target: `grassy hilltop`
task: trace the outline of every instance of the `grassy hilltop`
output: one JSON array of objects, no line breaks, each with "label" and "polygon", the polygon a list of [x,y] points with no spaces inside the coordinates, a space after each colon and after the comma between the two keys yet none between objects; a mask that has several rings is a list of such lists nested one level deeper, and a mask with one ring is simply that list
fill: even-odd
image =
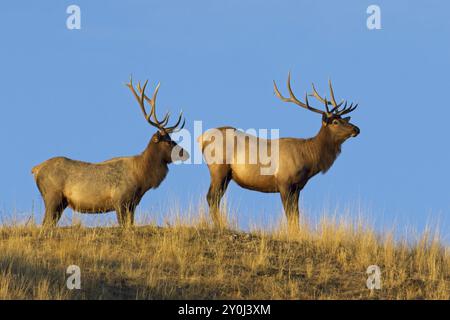
[{"label": "grassy hilltop", "polygon": [[[202,219],[188,223],[178,222],[165,228],[153,225],[124,230],[114,227],[90,228],[76,226],[45,230],[33,225],[0,226],[0,299],[220,299],[450,299],[450,251],[430,234],[421,235],[414,243],[393,240],[392,234],[378,235],[369,229],[358,225],[326,220],[313,227],[303,226],[300,234],[288,235],[281,226],[278,231],[258,231],[247,233],[227,229],[223,231],[214,230]],[[67,290],[66,285],[66,269],[70,264],[81,267],[81,290]],[[381,269],[381,290],[368,290],[366,286],[367,275],[366,270],[369,265],[378,265]]]}]

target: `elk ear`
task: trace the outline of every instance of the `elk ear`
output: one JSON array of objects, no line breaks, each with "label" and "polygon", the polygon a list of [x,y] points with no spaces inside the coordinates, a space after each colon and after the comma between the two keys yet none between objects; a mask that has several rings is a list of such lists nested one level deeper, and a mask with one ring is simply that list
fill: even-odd
[{"label": "elk ear", "polygon": [[160,141],[160,136],[159,132],[155,134],[154,134],[152,138],[152,142],[157,143]]},{"label": "elk ear", "polygon": [[350,122],[351,118],[352,117],[347,117],[342,119],[344,120],[344,121],[348,123]]}]

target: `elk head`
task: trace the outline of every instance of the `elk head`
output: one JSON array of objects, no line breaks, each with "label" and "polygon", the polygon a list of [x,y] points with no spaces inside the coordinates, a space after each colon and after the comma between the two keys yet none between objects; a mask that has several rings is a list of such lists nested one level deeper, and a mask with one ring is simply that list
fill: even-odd
[{"label": "elk head", "polygon": [[[169,115],[168,111],[161,121],[157,119],[156,112],[156,100],[160,84],[159,82],[151,99],[146,96],[145,91],[148,81],[147,79],[142,87],[141,86],[140,81],[137,85],[138,94],[135,89],[131,77],[130,81],[127,85],[130,89],[138,102],[140,107],[147,122],[159,130],[152,136],[150,144],[155,148],[157,153],[161,155],[163,160],[167,163],[170,163],[174,161],[186,161],[189,157],[189,153],[172,140],[170,136],[171,133],[181,130],[185,124],[185,119],[182,124],[178,129],[182,119],[182,112],[181,112],[177,121],[174,126],[167,126],[169,119]],[[148,115],[145,106],[145,101],[151,106],[151,110]]]},{"label": "elk head", "polygon": [[[322,115],[322,128],[330,132],[335,141],[341,143],[351,137],[355,137],[360,133],[360,129],[356,126],[350,123],[350,117],[341,117],[353,111],[357,108],[358,104],[353,105],[353,103],[348,105],[347,101],[336,102],[331,82],[331,79],[329,82],[330,96],[331,101],[328,101],[327,98],[322,98],[317,92],[313,83],[312,85],[313,93],[309,95],[314,97],[325,105],[325,111],[314,108],[309,105],[308,94],[305,94],[305,102],[298,101],[291,88],[290,79],[290,72],[288,75],[287,86],[290,97],[288,98],[283,97],[279,91],[274,80],[274,89],[278,98],[285,102],[290,102],[306,109]],[[330,106],[332,107],[330,111]]]}]

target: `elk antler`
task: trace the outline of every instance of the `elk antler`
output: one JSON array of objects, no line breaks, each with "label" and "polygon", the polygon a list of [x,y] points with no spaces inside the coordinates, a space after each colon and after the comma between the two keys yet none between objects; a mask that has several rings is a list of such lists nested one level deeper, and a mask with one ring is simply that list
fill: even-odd
[{"label": "elk antler", "polygon": [[309,110],[320,114],[327,114],[323,111],[310,106],[308,101],[307,94],[305,96],[305,103],[302,102],[297,99],[292,91],[290,81],[290,72],[288,72],[287,86],[290,96],[289,98],[284,98],[286,97],[282,96],[278,89],[275,81],[273,81],[274,85],[274,90],[278,98],[285,102],[291,102]]},{"label": "elk antler", "polygon": [[[325,103],[326,99],[322,98],[318,93],[313,83],[312,84],[313,93],[309,95],[314,97],[323,103],[324,103],[328,114],[332,114],[337,111],[338,111],[339,107],[341,107],[344,102],[344,100],[342,101],[338,104],[335,99],[334,92],[332,86],[331,80],[329,80],[329,85],[330,91],[331,101],[327,101],[327,103]],[[329,110],[328,106],[333,104],[333,109]]]},{"label": "elk antler", "polygon": [[[182,117],[182,111],[180,114],[178,120],[175,125],[170,127],[166,127],[170,116],[168,111],[162,120],[162,121],[158,120],[156,114],[156,100],[160,85],[159,82],[156,88],[151,99],[146,96],[145,91],[148,81],[147,79],[143,86],[138,81],[137,88],[140,94],[139,96],[135,89],[132,81],[132,77],[130,75],[130,81],[127,85],[130,89],[138,102],[143,113],[148,123],[162,131],[169,133],[181,130],[185,124],[185,120],[180,128],[177,128],[181,121]],[[144,100],[151,105],[151,109],[150,114],[147,114],[144,103]],[[153,122],[152,118],[153,116]]]},{"label": "elk antler", "polygon": [[347,107],[347,102],[345,102],[344,108],[342,110],[335,112],[336,115],[341,116],[351,112],[355,110],[358,106],[356,103],[354,107],[352,102],[348,108]]},{"label": "elk antler", "polygon": [[[305,99],[305,104],[297,99],[292,91],[290,83],[290,73],[289,71],[287,85],[290,96],[290,98],[286,98],[281,95],[274,80],[274,89],[276,94],[282,101],[287,102],[291,102],[296,104],[311,111],[330,117],[334,115],[341,116],[345,114],[349,113],[356,109],[357,105],[353,106],[353,102],[348,108],[347,105],[347,101],[342,100],[339,104],[336,102],[332,85],[331,80],[329,80],[329,87],[330,91],[331,101],[328,101],[327,99],[320,96],[315,88],[314,84],[312,84],[313,93],[309,95],[314,97],[318,100],[324,103],[326,111],[319,110],[310,106],[308,100],[308,94],[306,94]],[[346,102],[342,110],[338,109]],[[330,111],[329,105],[334,106]]]}]

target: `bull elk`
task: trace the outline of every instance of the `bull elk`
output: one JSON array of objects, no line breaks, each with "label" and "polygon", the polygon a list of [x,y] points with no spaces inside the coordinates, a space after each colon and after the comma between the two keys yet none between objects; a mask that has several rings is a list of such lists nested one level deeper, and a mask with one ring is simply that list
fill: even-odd
[{"label": "bull elk", "polygon": [[[170,134],[175,131],[183,128],[185,122],[179,127],[182,117],[182,112],[174,126],[167,126],[169,119],[168,112],[161,121],[156,118],[156,101],[159,85],[156,88],[151,99],[146,96],[145,91],[148,81],[141,87],[139,82],[137,86],[138,94],[131,79],[127,85],[136,99],[147,122],[158,130],[151,138],[145,150],[139,155],[127,157],[118,157],[99,163],[91,163],[73,160],[65,157],[58,157],[52,158],[36,166],[32,170],[36,183],[45,203],[45,216],[43,222],[43,226],[55,226],[67,206],[78,212],[85,213],[101,213],[116,211],[118,221],[121,226],[131,226],[134,222],[134,212],[142,197],[149,189],[158,187],[167,175],[168,171],[168,164],[177,160],[185,160],[189,159],[189,154],[171,139]],[[151,107],[151,111],[147,115],[145,100]]]},{"label": "bull elk", "polygon": [[[358,127],[350,123],[350,117],[342,117],[355,110],[357,106],[343,101],[339,103],[336,102],[331,82],[329,82],[330,96],[330,101],[320,96],[312,84],[313,93],[309,94],[325,105],[325,111],[310,106],[307,93],[305,97],[305,102],[298,101],[291,88],[289,73],[287,83],[290,98],[286,98],[280,93],[274,80],[274,90],[277,97],[283,101],[292,103],[322,116],[322,125],[316,136],[307,139],[295,138],[283,138],[272,140],[266,140],[250,135],[231,127],[222,127],[206,131],[198,139],[203,155],[206,160],[205,149],[208,148],[220,155],[220,161],[207,162],[211,180],[207,197],[210,213],[215,224],[220,226],[220,202],[230,181],[234,180],[237,184],[244,188],[267,193],[280,193],[289,228],[299,229],[299,210],[298,203],[300,192],[311,178],[320,172],[325,173],[332,165],[341,151],[341,146],[348,138],[357,136],[360,132]],[[258,149],[250,149],[249,143],[240,148],[236,148],[236,143],[239,139],[246,141],[258,141],[257,145],[266,144],[269,150],[271,145],[278,144],[278,155],[275,159],[275,171],[271,174],[261,174],[262,165],[259,159],[254,163],[249,163],[248,159]],[[229,139],[228,130],[233,132],[234,143],[227,144],[225,140],[213,138],[212,130],[220,132]],[[247,159],[243,162],[237,159]]]}]

